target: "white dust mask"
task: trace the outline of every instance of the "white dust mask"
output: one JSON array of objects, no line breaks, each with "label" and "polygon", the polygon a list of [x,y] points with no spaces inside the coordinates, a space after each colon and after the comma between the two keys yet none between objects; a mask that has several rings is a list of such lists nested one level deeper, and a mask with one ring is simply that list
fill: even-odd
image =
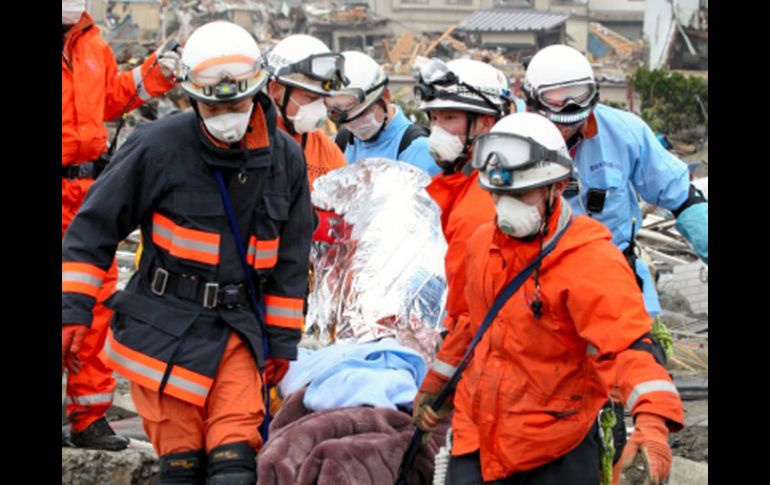
[{"label": "white dust mask", "polygon": [[534,234],[539,230],[542,222],[542,218],[538,208],[540,201],[534,205],[530,205],[521,201],[514,197],[504,195],[499,197],[495,204],[497,215],[497,225],[504,233],[515,238],[525,238]]},{"label": "white dust mask", "polygon": [[233,143],[241,140],[244,136],[247,130],[254,106],[253,103],[247,112],[233,112],[202,119],[209,133],[215,138],[226,143]]},{"label": "white dust mask", "polygon": [[464,146],[459,136],[450,133],[439,126],[431,127],[431,132],[428,140],[430,156],[437,162],[453,162],[459,158],[463,150]]},{"label": "white dust mask", "polygon": [[345,127],[351,131],[355,137],[362,141],[366,141],[374,137],[381,128],[385,120],[379,121],[376,118],[376,110],[373,110],[369,113],[344,125]]},{"label": "white dust mask", "polygon": [[322,98],[320,98],[315,101],[304,105],[300,105],[297,114],[290,119],[294,127],[294,131],[301,134],[315,131],[322,127],[327,115],[327,111]]}]

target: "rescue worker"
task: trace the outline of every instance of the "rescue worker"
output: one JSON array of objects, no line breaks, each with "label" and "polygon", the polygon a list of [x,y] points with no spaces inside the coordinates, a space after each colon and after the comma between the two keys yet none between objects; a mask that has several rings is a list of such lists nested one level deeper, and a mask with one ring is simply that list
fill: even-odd
[{"label": "rescue worker", "polygon": [[342,128],[336,137],[336,142],[344,152],[348,163],[354,163],[367,158],[378,157],[406,162],[423,170],[432,176],[439,172],[428,151],[427,130],[411,122],[397,105],[391,103],[392,95],[388,86],[389,78],[380,65],[370,57],[357,51],[347,51],[342,53],[345,59],[345,73],[351,82],[335,95],[324,100],[328,109],[329,118]]},{"label": "rescue worker", "polygon": [[415,97],[422,102],[418,108],[427,113],[431,123],[431,131],[428,141],[431,155],[442,172],[434,177],[426,190],[441,208],[441,224],[448,245],[445,261],[445,272],[448,285],[445,328],[451,330],[460,314],[468,311],[464,295],[465,281],[464,259],[467,240],[480,225],[493,220],[495,213],[491,197],[478,186],[478,173],[468,165],[469,148],[475,136],[489,131],[496,121],[508,113],[511,102],[507,78],[503,73],[488,64],[468,59],[458,59],[446,63],[434,57],[422,70],[415,88]]},{"label": "rescue worker", "polygon": [[287,37],[279,42],[266,56],[267,67],[271,74],[271,79],[268,83],[268,92],[279,111],[278,126],[293,137],[303,148],[307,162],[308,176],[311,191],[316,178],[346,164],[345,157],[331,139],[320,130],[326,120],[326,110],[323,99],[331,94],[332,90],[340,89],[345,81],[342,56],[338,53],[332,53],[322,41],[309,35],[299,34]]},{"label": "rescue worker", "polygon": [[[112,51],[100,34],[93,20],[85,10],[85,0],[62,0],[62,238],[95,179],[107,165],[107,133],[102,121],[117,119],[123,113],[134,109],[153,97],[165,93],[175,85],[171,78],[180,56],[172,51],[151,54],[142,64],[131,71],[119,73]],[[96,300],[93,322],[86,333],[75,343],[70,357],[71,371],[68,375],[66,390],[66,413],[71,425],[70,442],[77,446],[97,449],[118,450],[125,448],[129,442],[127,438],[115,435],[105,419],[105,413],[111,404],[115,383],[112,371],[97,357],[104,343],[111,312],[101,304],[116,289],[117,269],[114,263],[108,269],[100,290],[95,294]],[[62,446],[70,445],[62,432]],[[64,355],[66,342],[63,334],[62,351]]]},{"label": "rescue worker", "polygon": [[567,147],[558,129],[547,119],[535,113],[516,113],[501,119],[488,133],[475,137],[470,164],[479,172],[479,185],[492,194],[497,215],[495,221],[482,225],[469,240],[466,257],[468,314],[463,314],[448,339],[459,333],[476,334],[499,292],[541,254],[546,254],[523,284],[502,306],[476,348],[458,383],[453,401],[435,413],[429,405],[463,359],[446,340],[415,398],[415,422],[429,433],[454,405],[452,450],[448,473],[450,484],[509,483],[594,485],[600,482],[601,445],[597,419],[617,375],[624,401],[632,413],[636,427],[618,465],[629,462],[638,451],[647,455],[653,480],[664,480],[672,464],[667,433],[682,429],[683,411],[680,398],[667,372],[649,350],[650,319],[632,273],[622,253],[612,243],[608,228],[586,216],[576,216],[561,195],[572,172]]},{"label": "rescue worker", "polygon": [[701,192],[690,183],[687,166],[662,147],[649,127],[635,114],[599,104],[599,88],[588,60],[576,49],[563,45],[553,45],[540,50],[532,59],[527,69],[522,87],[529,110],[544,115],[558,126],[572,154],[577,185],[566,196],[576,214],[585,214],[605,224],[613,234],[613,243],[623,250],[639,279],[648,313],[655,318],[660,312],[660,305],[653,280],[647,267],[634,252],[634,242],[643,220],[637,198],[672,211],[676,218],[676,228],[693,246],[697,255],[708,263],[708,205]]},{"label": "rescue worker", "polygon": [[[139,224],[145,245],[139,268],[126,287],[104,302],[115,311],[102,356],[110,366],[131,381],[131,395],[144,428],[160,458],[160,483],[256,483],[255,457],[263,442],[258,431],[265,413],[262,386],[277,384],[297,354],[305,292],[312,222],[306,166],[300,146],[278,127],[276,109],[263,90],[268,78],[258,45],[246,30],[230,22],[218,21],[201,26],[188,39],[181,60],[185,81],[181,84],[195,110],[141,126],[131,134],[92,189],[65,236],[63,245],[62,318],[64,335],[81,336],[91,324],[93,303],[119,242]],[[257,298],[258,315],[251,304],[250,294]],[[250,279],[257,290],[249,292]]]}]

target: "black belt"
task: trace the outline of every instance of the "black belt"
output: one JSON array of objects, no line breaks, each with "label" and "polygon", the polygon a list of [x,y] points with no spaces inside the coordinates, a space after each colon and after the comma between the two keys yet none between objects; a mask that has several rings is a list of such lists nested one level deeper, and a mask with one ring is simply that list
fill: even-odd
[{"label": "black belt", "polygon": [[183,276],[172,273],[160,267],[153,267],[150,271],[151,278],[150,289],[155,295],[162,296],[168,293],[181,298],[198,302],[205,308],[212,309],[218,307],[223,307],[231,309],[249,306],[248,290],[244,283],[232,284],[220,287],[219,283],[203,281],[194,276]]},{"label": "black belt", "polygon": [[71,180],[80,179],[96,179],[107,166],[107,162],[97,161],[90,161],[87,162],[62,166],[62,178]]}]

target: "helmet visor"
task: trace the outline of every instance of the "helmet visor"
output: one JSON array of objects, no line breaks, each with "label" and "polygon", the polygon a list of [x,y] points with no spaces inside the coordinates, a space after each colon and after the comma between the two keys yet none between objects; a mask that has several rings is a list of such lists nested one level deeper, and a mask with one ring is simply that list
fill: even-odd
[{"label": "helmet visor", "polygon": [[586,108],[590,106],[597,91],[596,84],[590,80],[565,85],[543,87],[538,90],[538,96],[540,103],[553,112],[560,112],[570,106],[576,106],[580,108]]},{"label": "helmet visor", "polygon": [[379,83],[366,90],[359,88],[344,88],[333,95],[328,97],[324,100],[327,110],[328,117],[334,122],[338,124],[352,120],[357,115],[363,112],[376,101],[379,97],[371,100],[366,106],[363,106],[367,96],[378,89],[382,88],[388,83],[388,79],[386,78]]},{"label": "helmet visor", "polygon": [[458,82],[458,79],[455,73],[451,71],[444,61],[436,58],[431,58],[427,64],[420,70],[420,82],[423,84],[434,84],[443,85],[454,84]]},{"label": "helmet visor", "polygon": [[244,81],[257,77],[262,69],[262,65],[260,61],[247,56],[237,55],[219,57],[205,61],[193,67],[187,68],[186,79],[194,84],[201,86],[214,86],[226,79],[237,82]]},{"label": "helmet visor", "polygon": [[571,164],[570,160],[554,150],[549,149],[530,138],[508,133],[498,133],[492,132],[476,136],[472,146],[471,166],[476,170],[497,169],[516,170],[526,168],[541,162],[550,162],[559,164],[569,168]]},{"label": "helmet visor", "polygon": [[344,73],[344,57],[338,53],[324,53],[310,56],[298,62],[282,68],[277,71],[276,76],[280,76],[295,73],[299,73],[306,76],[311,79],[321,82],[321,88],[326,91],[331,91],[338,90],[349,83]]}]

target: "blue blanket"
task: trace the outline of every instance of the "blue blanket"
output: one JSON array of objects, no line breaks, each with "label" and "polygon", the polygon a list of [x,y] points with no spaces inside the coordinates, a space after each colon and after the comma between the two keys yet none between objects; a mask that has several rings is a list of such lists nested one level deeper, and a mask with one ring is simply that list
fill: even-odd
[{"label": "blue blanket", "polygon": [[300,348],[297,362],[292,362],[289,370],[278,387],[282,395],[287,396],[309,384],[303,403],[308,408],[316,411],[344,407],[370,406],[394,409],[401,407],[410,408],[418,388],[428,370],[420,353],[397,343],[392,337],[375,342],[362,344],[339,343],[314,351]]}]

